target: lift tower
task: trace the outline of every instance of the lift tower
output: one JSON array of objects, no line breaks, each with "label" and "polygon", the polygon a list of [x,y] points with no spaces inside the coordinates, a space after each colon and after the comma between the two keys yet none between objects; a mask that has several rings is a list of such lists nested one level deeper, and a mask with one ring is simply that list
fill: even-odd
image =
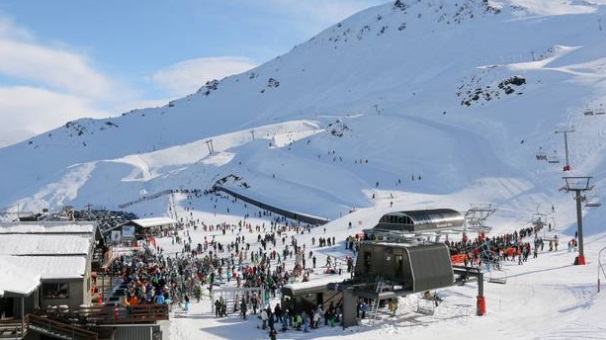
[{"label": "lift tower", "polygon": [[583,199],[582,192],[593,190],[593,185],[589,184],[592,178],[591,176],[576,176],[574,177],[563,177],[563,178],[567,184],[559,190],[568,192],[573,191],[575,192],[577,219],[577,230],[579,254],[574,263],[576,265],[585,265],[586,263],[584,253],[583,233],[582,222],[582,208],[581,203]]},{"label": "lift tower", "polygon": [[565,127],[559,129],[555,131],[556,134],[561,133],[565,134],[564,135],[565,153],[565,164],[563,168],[563,171],[570,171],[571,169],[569,161],[568,143],[567,134],[571,132],[575,132],[574,127]]}]

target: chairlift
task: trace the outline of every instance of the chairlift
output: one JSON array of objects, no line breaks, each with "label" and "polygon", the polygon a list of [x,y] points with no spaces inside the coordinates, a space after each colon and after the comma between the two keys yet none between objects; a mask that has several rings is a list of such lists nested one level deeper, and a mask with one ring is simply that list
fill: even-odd
[{"label": "chairlift", "polygon": [[546,161],[547,159],[547,155],[542,151],[542,147],[540,147],[539,150],[536,155],[536,159],[539,161]]},{"label": "chairlift", "polygon": [[489,283],[506,284],[507,280],[507,275],[505,271],[503,270],[492,270],[490,272],[488,281]]},{"label": "chairlift", "polygon": [[553,154],[548,156],[547,159],[548,163],[557,164],[555,163],[560,163],[560,159],[558,155],[555,153]]},{"label": "chairlift", "polygon": [[434,314],[438,304],[439,303],[436,295],[427,292],[421,296],[417,301],[417,307],[416,311],[417,313],[430,316]]},{"label": "chairlift", "polygon": [[533,217],[531,222],[533,226],[542,227],[545,225],[545,221],[543,220],[542,215],[538,214],[535,214]]},{"label": "chairlift", "polygon": [[596,116],[597,115],[604,115],[606,113],[604,109],[599,109],[594,112]]},{"label": "chairlift", "polygon": [[599,197],[595,193],[594,195],[587,197],[586,196],[585,205],[587,207],[600,207],[601,205],[601,201]]},{"label": "chairlift", "polygon": [[592,116],[594,115],[594,111],[592,109],[588,109],[584,111],[584,115],[587,116]]},{"label": "chairlift", "polygon": [[485,233],[490,233],[492,229],[492,227],[484,225],[473,225],[469,227],[468,230],[472,232],[476,232],[480,234],[482,233],[487,234]]}]

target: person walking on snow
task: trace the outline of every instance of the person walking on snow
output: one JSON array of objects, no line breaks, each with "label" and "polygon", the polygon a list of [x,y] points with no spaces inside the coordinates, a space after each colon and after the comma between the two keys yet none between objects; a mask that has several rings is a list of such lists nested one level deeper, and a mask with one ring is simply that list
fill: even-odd
[{"label": "person walking on snow", "polygon": [[241,313],[244,320],[246,320],[247,306],[246,302],[244,298],[241,299],[240,307]]},{"label": "person walking on snow", "polygon": [[262,309],[261,313],[262,327],[261,327],[264,331],[267,328],[268,314],[266,309]]}]

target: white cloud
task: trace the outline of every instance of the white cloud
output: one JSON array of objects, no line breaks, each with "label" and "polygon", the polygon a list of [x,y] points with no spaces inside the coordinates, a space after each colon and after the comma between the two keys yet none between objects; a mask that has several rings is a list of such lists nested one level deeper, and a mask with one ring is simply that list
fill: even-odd
[{"label": "white cloud", "polygon": [[82,97],[58,93],[42,89],[30,87],[10,87],[0,89],[0,125],[3,131],[0,141],[0,147],[22,141],[34,135],[39,134],[62,125],[68,121],[80,118],[84,116],[96,118],[108,117],[109,113],[95,108],[93,103]]},{"label": "white cloud", "polygon": [[130,96],[130,91],[125,91],[124,87],[93,68],[86,56],[66,49],[48,46],[38,41],[27,29],[15,25],[13,21],[0,13],[0,77],[3,81],[0,91],[0,147],[16,143],[64,124],[68,121],[84,117],[98,118],[107,117],[120,112],[109,112],[101,108],[106,108]]},{"label": "white cloud", "polygon": [[112,89],[115,85],[106,77],[89,66],[85,57],[77,54],[43,46],[28,42],[23,42],[6,38],[0,38],[0,73],[25,81],[38,83],[72,93],[95,98],[106,98],[112,96]]},{"label": "white cloud", "polygon": [[181,62],[159,71],[152,76],[152,80],[164,89],[168,91],[173,95],[179,97],[187,95],[195,92],[209,80],[220,79],[230,75],[241,73],[257,66],[254,62],[246,58],[238,57],[213,57],[211,58],[203,58],[193,59]]},{"label": "white cloud", "polygon": [[15,39],[22,40],[33,40],[33,36],[28,30],[21,28],[14,24],[13,20],[5,16],[2,16],[3,13],[0,12],[0,37],[11,37]]}]

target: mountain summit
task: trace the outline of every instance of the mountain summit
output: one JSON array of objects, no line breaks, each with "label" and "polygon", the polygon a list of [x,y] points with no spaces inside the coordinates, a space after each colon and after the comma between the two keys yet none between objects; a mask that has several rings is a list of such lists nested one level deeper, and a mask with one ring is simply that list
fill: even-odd
[{"label": "mountain summit", "polygon": [[[557,206],[561,220],[572,224],[574,207],[568,196],[556,190],[563,185],[562,175],[593,175],[597,195],[605,180],[606,85],[606,1],[509,0],[413,1],[400,0],[368,9],[330,27],[287,53],[250,71],[205,84],[197,92],[161,107],[136,110],[104,120],[80,119],[18,144],[1,149],[0,207],[18,206],[25,211],[56,210],[66,205],[82,207],[88,204],[114,209],[125,206],[140,215],[164,215],[169,207],[162,193],[180,189],[210,190],[218,184],[249,197],[292,211],[334,219],[359,208],[378,206],[385,210],[449,206],[464,211],[473,201],[498,203],[503,216],[514,220],[522,216],[529,216],[541,206]],[[570,172],[562,172],[566,156],[562,131],[573,130],[568,136]],[[209,211],[217,208],[218,200],[204,199],[192,208]],[[598,221],[604,213],[592,212],[590,220]]]}]

